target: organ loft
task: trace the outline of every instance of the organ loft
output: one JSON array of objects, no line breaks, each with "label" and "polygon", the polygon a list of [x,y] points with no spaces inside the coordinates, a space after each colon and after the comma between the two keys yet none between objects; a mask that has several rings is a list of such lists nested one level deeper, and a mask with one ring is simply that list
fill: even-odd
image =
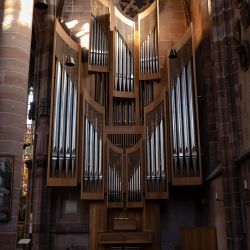
[{"label": "organ loft", "polygon": [[[173,69],[167,82],[162,81],[159,63],[159,2],[155,1],[134,19],[129,19],[115,6],[104,0],[91,0],[89,48],[85,72],[90,75],[89,89],[81,79],[81,49],[65,31],[58,20],[55,25],[51,108],[48,173],[47,182],[50,187],[64,186],[68,187],[80,185],[81,189],[79,199],[89,202],[89,249],[159,249],[160,217],[160,202],[169,199],[169,186],[202,185],[202,176],[199,147],[194,66],[195,59],[193,54],[192,37],[192,23],[188,28],[178,50],[178,56],[182,58],[181,62],[176,63],[174,58],[168,63]],[[66,60],[66,56],[71,57],[72,65]]]}]

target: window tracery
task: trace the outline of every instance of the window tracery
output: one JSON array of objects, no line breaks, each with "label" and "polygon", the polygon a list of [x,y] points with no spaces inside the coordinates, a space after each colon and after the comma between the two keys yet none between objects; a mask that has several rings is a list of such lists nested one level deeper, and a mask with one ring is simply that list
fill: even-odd
[{"label": "window tracery", "polygon": [[123,12],[128,16],[132,18],[133,18],[139,13],[143,11],[147,8],[152,4],[154,0],[120,0],[120,6]]}]

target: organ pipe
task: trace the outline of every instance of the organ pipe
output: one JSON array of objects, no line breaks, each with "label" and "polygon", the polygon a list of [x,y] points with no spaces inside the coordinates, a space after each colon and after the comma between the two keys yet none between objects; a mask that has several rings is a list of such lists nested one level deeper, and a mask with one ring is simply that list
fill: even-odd
[{"label": "organ pipe", "polygon": [[134,68],[133,56],[132,54],[118,30],[115,30],[115,74],[114,87],[115,91],[131,92],[134,91],[134,76],[133,72]]},{"label": "organ pipe", "polygon": [[151,30],[150,30],[146,38],[142,43],[140,49],[140,70],[141,74],[154,74],[159,73],[158,44],[158,36],[156,27],[155,27]]},{"label": "organ pipe", "polygon": [[199,176],[198,161],[198,153],[197,149],[195,119],[193,93],[193,86],[192,63],[191,59],[183,69],[181,73],[178,77],[171,94],[171,104],[172,120],[173,154],[174,174],[178,177],[192,177]]},{"label": "organ pipe", "polygon": [[98,20],[98,17],[97,17],[92,14],[91,15],[91,30],[90,35],[91,33],[90,40],[90,49],[89,64],[101,67],[107,67],[108,65],[108,36],[107,32],[103,26],[101,20]]}]

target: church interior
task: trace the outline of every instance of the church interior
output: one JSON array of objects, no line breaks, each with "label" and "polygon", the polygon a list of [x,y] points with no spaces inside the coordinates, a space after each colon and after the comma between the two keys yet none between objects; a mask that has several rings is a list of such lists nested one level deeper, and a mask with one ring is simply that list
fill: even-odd
[{"label": "church interior", "polygon": [[0,6],[0,250],[28,249],[33,250],[219,250],[250,250],[250,97],[250,32],[250,0],[5,0],[1,0]]}]

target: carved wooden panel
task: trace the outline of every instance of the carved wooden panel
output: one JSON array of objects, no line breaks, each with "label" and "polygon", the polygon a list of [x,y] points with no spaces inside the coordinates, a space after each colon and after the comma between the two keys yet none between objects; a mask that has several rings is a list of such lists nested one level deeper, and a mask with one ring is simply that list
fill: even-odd
[{"label": "carved wooden panel", "polygon": [[217,245],[216,232],[215,228],[209,227],[196,227],[190,228],[192,227],[188,228],[185,228],[181,229],[181,249],[186,250],[192,249],[193,250],[201,250],[199,249],[208,250],[218,250]]},{"label": "carved wooden panel", "polygon": [[107,135],[110,142],[116,146],[120,148],[126,149],[132,147],[139,142],[140,138],[141,138],[141,134],[134,133],[124,134],[117,133],[112,133]]},{"label": "carved wooden panel", "polygon": [[152,232],[100,232],[98,236],[98,242],[101,244],[150,244],[152,241]]},{"label": "carved wooden panel", "polygon": [[114,7],[113,25],[115,30],[116,29],[119,33],[121,37],[122,37],[124,42],[127,46],[132,55],[134,54],[134,39],[135,23],[134,21],[124,16],[122,12],[116,7]]}]

